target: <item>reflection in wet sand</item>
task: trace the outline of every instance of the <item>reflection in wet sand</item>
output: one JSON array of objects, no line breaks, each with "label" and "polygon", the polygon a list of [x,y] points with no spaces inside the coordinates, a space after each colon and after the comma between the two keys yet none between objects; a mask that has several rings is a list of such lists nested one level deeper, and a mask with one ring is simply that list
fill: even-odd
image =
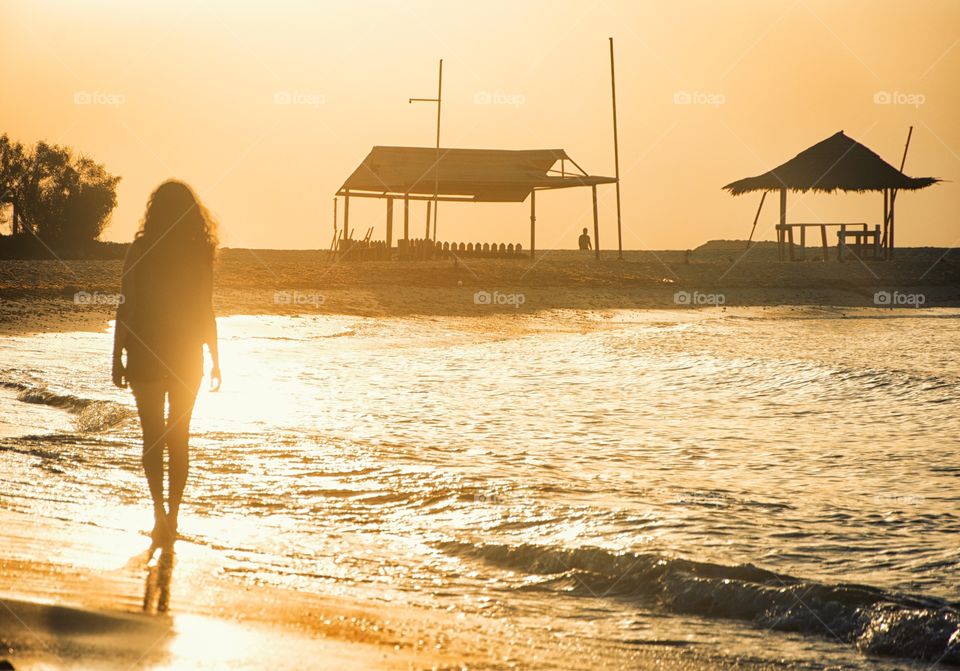
[{"label": "reflection in wet sand", "polygon": [[147,565],[147,571],[143,605],[143,611],[152,614],[160,614],[165,613],[169,610],[170,590],[175,556],[172,548],[164,548],[152,555]]}]

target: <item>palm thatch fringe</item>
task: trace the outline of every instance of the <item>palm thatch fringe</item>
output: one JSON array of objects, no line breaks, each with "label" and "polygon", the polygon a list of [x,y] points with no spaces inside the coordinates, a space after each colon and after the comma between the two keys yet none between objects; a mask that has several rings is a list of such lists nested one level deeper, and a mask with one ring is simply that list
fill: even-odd
[{"label": "palm thatch fringe", "polygon": [[784,188],[794,191],[806,192],[810,190],[828,192],[837,190],[862,192],[889,189],[903,189],[912,190],[924,188],[941,180],[930,177],[913,178],[906,175],[865,146],[847,136],[841,131],[812,146],[785,163],[764,174],[735,181],[722,187],[734,195],[755,191],[778,190]]}]

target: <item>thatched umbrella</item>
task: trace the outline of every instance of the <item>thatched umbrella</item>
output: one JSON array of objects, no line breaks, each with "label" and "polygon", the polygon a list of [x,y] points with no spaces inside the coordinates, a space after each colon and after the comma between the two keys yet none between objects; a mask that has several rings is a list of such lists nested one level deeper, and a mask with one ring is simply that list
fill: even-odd
[{"label": "thatched umbrella", "polygon": [[[805,150],[787,162],[763,174],[738,180],[722,187],[734,195],[755,191],[779,190],[781,196],[778,241],[782,248],[784,235],[788,228],[785,219],[787,190],[832,192],[838,189],[845,191],[882,191],[884,195],[884,238],[890,251],[893,246],[893,214],[889,196],[889,191],[922,189],[941,180],[930,177],[909,177],[868,148],[840,131]],[[890,226],[889,237],[887,230],[888,219]]]}]

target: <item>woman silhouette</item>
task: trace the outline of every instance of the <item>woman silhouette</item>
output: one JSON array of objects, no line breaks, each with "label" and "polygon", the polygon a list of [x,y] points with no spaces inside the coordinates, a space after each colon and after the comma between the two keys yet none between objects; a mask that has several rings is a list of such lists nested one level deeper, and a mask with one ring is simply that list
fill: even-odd
[{"label": "woman silhouette", "polygon": [[[218,391],[221,380],[217,342],[217,328],[212,306],[212,276],[217,244],[216,224],[188,185],[173,180],[162,183],[149,198],[141,227],[131,245],[124,264],[121,288],[123,299],[117,309],[113,358],[112,382],[120,388],[132,387],[143,432],[143,464],[153,501],[155,524],[151,535],[154,547],[172,545],[177,535],[179,509],[187,477],[189,425],[203,369],[203,344],[208,346],[212,359],[211,388]],[[164,508],[164,446],[169,460],[169,508]]]}]

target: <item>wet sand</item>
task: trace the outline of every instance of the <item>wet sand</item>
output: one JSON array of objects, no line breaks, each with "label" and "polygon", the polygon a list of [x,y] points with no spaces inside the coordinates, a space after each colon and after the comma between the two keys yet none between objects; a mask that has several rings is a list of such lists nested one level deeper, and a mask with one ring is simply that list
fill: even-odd
[{"label": "wet sand", "polygon": [[[615,653],[582,651],[572,656],[559,640],[555,650],[529,650],[510,622],[386,603],[373,603],[278,588],[233,578],[219,552],[184,541],[178,542],[168,582],[151,580],[146,537],[106,528],[94,529],[63,520],[52,527],[47,520],[3,509],[0,514],[4,552],[0,564],[0,659],[12,663],[15,669],[169,669],[192,668],[269,669],[605,669],[627,668],[690,671],[702,669],[740,669],[756,671],[773,668],[754,660],[695,654],[669,641],[638,641]],[[157,589],[168,589],[169,611],[157,612]],[[144,612],[144,600],[150,600],[150,611]]]},{"label": "wet sand", "polygon": [[106,528],[93,529],[64,520],[51,527],[48,521],[5,510],[0,515],[5,550],[0,565],[0,640],[4,644],[0,652],[18,668],[311,668],[312,660],[323,659],[326,667],[347,669],[459,667],[466,655],[451,653],[443,627],[427,614],[404,613],[400,608],[384,609],[259,585],[229,578],[225,560],[215,551],[184,541],[178,542],[169,572],[150,571],[147,537]]}]

